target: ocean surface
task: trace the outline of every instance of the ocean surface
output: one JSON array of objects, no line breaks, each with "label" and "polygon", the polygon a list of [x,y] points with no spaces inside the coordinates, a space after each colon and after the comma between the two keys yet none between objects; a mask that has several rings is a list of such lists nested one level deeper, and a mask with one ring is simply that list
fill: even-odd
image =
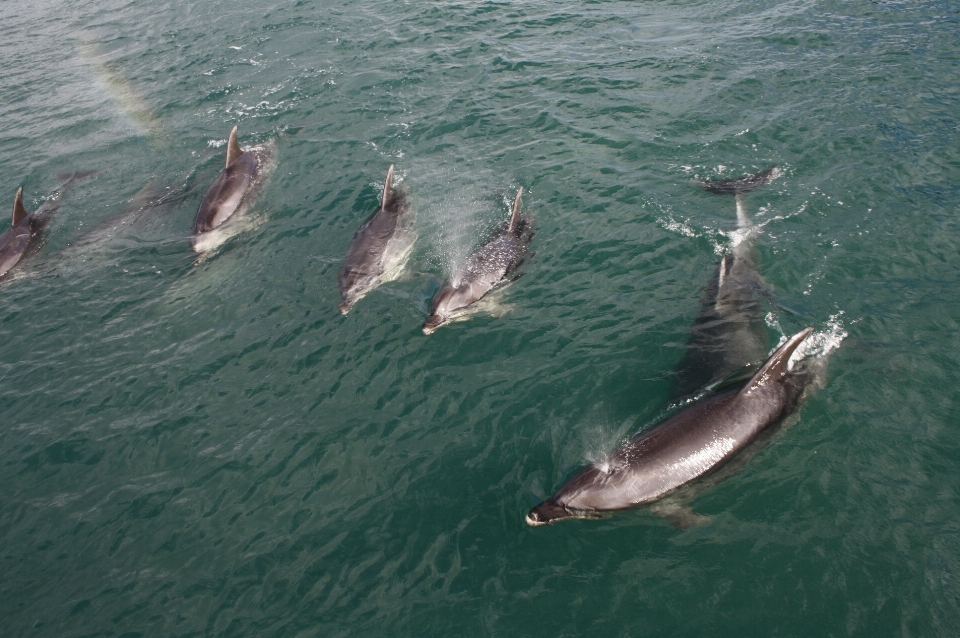
[{"label": "ocean surface", "polygon": [[[798,0],[599,2],[428,2],[4,0],[0,6],[0,196],[8,211],[18,185],[30,210],[58,192],[66,174],[103,169],[68,189],[41,250],[0,287],[0,635],[13,637],[150,636],[955,636],[960,613],[960,4],[938,0]],[[798,410],[738,471],[691,497],[703,524],[679,530],[647,508],[531,529],[524,514],[579,469],[672,410],[670,388],[717,259],[737,240],[734,199],[699,190],[694,178],[734,178],[775,166],[781,176],[744,199],[756,224],[770,343],[811,325],[827,374]],[[518,187],[538,229],[523,276],[500,292],[485,311],[425,336],[419,327],[443,278],[506,216]],[[404,276],[369,293],[344,317],[338,311],[337,272],[354,232],[375,208],[390,163],[414,205],[418,240]],[[277,143],[277,169],[225,244],[200,260],[191,251],[190,231],[202,194],[223,166],[227,134],[237,124],[242,144]]]}]

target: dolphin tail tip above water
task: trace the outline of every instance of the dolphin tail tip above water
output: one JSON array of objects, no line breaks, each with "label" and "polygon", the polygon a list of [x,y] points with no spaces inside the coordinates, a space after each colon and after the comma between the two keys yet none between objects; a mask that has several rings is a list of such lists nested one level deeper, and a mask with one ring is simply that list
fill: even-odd
[{"label": "dolphin tail tip above water", "polygon": [[777,167],[771,167],[762,171],[736,179],[728,180],[716,180],[697,178],[693,182],[705,191],[716,194],[741,195],[763,186],[780,176],[781,170]]}]

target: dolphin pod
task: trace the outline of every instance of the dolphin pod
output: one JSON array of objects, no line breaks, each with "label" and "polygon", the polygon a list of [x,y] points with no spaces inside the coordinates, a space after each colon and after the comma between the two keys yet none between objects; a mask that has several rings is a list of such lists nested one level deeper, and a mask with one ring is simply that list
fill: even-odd
[{"label": "dolphin pod", "polygon": [[793,371],[788,364],[791,355],[813,330],[808,328],[791,337],[770,356],[761,368],[743,388],[726,391],[695,402],[617,448],[602,461],[591,465],[577,473],[553,495],[532,509],[525,518],[529,525],[538,526],[569,518],[592,518],[609,511],[624,509],[655,501],[670,492],[704,475],[728,461],[750,444],[765,430],[782,419],[794,410],[810,376],[802,366]]},{"label": "dolphin pod", "polygon": [[[739,236],[718,264],[705,293],[683,357],[676,372],[674,394],[680,397],[696,395],[693,401],[583,469],[525,515],[527,525],[540,526],[571,518],[596,518],[610,512],[652,503],[723,466],[795,409],[815,374],[802,360],[791,365],[791,357],[813,330],[804,328],[777,347],[742,386],[717,391],[718,383],[762,360],[768,343],[758,297],[767,290],[757,268],[754,234],[743,195],[772,181],[780,172],[773,168],[735,180],[695,180],[707,192],[735,196]],[[416,241],[407,189],[394,186],[394,165],[387,170],[379,206],[356,231],[338,273],[339,309],[345,315],[368,292],[401,273]],[[509,282],[527,256],[535,232],[532,216],[521,211],[522,187],[517,192],[509,217],[454,270],[435,294],[422,329],[426,335],[460,315],[493,290]],[[208,237],[238,216],[253,202],[273,168],[274,147],[267,144],[240,149],[236,125],[229,134],[225,166],[203,196],[193,223],[192,247],[198,254],[210,249]],[[64,195],[75,180],[93,173],[74,174],[57,193],[32,213],[24,208],[22,186],[15,195],[10,228],[0,235],[0,280],[37,249]]]},{"label": "dolphin pod", "polygon": [[431,304],[430,313],[423,325],[424,334],[428,334],[478,301],[496,287],[506,282],[523,262],[534,234],[532,219],[522,214],[520,206],[523,189],[519,188],[512,209],[510,219],[496,228],[489,238],[462,263],[436,293]]}]

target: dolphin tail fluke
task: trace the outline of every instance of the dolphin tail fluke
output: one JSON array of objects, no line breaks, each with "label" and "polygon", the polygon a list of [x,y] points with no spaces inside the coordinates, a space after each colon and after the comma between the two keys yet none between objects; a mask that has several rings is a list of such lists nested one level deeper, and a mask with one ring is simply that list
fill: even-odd
[{"label": "dolphin tail fluke", "polygon": [[25,209],[22,202],[22,196],[23,188],[19,187],[14,200],[11,226],[16,225],[17,224],[29,214]]},{"label": "dolphin tail fluke", "polygon": [[776,167],[772,167],[757,173],[733,180],[711,180],[698,178],[694,180],[695,184],[705,191],[716,194],[726,194],[738,196],[765,185],[780,175],[780,170]]},{"label": "dolphin tail fluke", "polygon": [[809,327],[792,336],[772,354],[740,393],[748,393],[752,390],[772,382],[780,380],[788,371],[788,363],[791,356],[799,346],[813,331],[813,327]]},{"label": "dolphin tail fluke", "polygon": [[226,162],[225,166],[229,167],[243,152],[239,145],[237,140],[238,126],[234,126],[229,135],[227,147]]},{"label": "dolphin tail fluke", "polygon": [[394,165],[391,164],[388,169],[381,198],[381,210],[386,210],[392,198],[393,192],[393,181]]},{"label": "dolphin tail fluke", "polygon": [[514,233],[518,227],[520,219],[520,211],[521,197],[524,189],[520,187],[515,198],[511,214],[511,218],[509,223],[508,232]]}]

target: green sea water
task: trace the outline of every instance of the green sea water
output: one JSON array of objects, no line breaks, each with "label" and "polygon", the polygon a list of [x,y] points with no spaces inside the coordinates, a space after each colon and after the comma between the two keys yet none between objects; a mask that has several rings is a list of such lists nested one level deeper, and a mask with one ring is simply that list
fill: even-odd
[{"label": "green sea water", "polygon": [[[428,2],[5,0],[0,4],[0,202],[22,187],[30,210],[59,189],[61,173],[105,168],[68,191],[41,250],[0,291],[0,636],[955,636],[960,625],[960,36],[960,5],[940,0],[684,2]],[[759,271],[775,293],[766,318],[771,341],[813,325],[827,370],[824,383],[749,462],[690,503],[709,522],[679,531],[646,509],[533,529],[524,514],[575,471],[662,416],[702,295],[719,256],[736,240],[734,201],[696,189],[692,178],[732,178],[778,165],[781,177],[745,198],[759,227]],[[518,186],[538,229],[522,278],[498,294],[497,309],[424,335],[419,328],[442,278],[502,219]],[[419,239],[404,277],[372,291],[345,317],[338,312],[337,271],[353,234],[374,208],[390,163],[410,195]],[[276,140],[278,167],[235,236],[207,259],[195,260],[188,234],[203,192],[222,167],[227,133],[237,124],[243,145]],[[143,208],[133,199],[144,190],[160,203]]]}]

